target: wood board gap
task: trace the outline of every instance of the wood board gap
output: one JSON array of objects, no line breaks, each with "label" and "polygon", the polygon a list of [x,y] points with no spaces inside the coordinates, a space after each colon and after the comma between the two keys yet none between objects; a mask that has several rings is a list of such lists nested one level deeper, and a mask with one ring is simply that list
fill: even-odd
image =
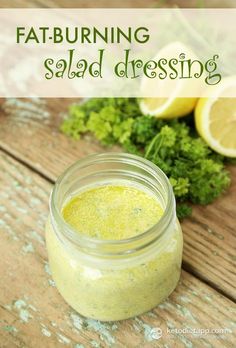
[{"label": "wood board gap", "polygon": [[34,167],[35,166],[32,166],[28,163],[15,155],[9,151],[4,148],[0,145],[0,151],[1,151],[18,162],[26,167],[33,172],[37,174],[45,180],[52,184],[53,186],[55,183],[56,182],[52,180],[52,179],[45,175]]},{"label": "wood board gap", "polygon": [[182,261],[182,269],[196,278],[213,289],[226,298],[230,300],[235,303],[236,303],[236,301],[234,297],[229,294],[228,294],[223,290],[217,287],[214,283],[202,276],[195,270],[185,261]]}]

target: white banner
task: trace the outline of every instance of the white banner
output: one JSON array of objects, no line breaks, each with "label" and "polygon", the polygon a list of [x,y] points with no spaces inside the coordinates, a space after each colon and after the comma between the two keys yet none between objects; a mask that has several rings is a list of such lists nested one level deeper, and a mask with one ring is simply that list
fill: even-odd
[{"label": "white banner", "polygon": [[[0,97],[142,97],[168,97],[177,91],[178,97],[195,97],[211,95],[214,88],[219,86],[227,76],[235,80],[236,72],[236,9],[231,9],[0,9],[0,61],[1,65],[0,84]],[[236,97],[236,89],[229,86],[224,92],[226,97]]]}]

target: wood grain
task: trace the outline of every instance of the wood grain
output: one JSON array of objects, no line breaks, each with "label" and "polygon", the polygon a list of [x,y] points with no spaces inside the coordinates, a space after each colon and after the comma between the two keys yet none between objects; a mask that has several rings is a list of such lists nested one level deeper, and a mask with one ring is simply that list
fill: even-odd
[{"label": "wood grain", "polygon": [[[235,347],[236,311],[235,305],[230,299],[235,299],[236,269],[236,231],[234,223],[236,212],[235,202],[236,192],[236,168],[231,166],[232,184],[230,190],[215,203],[206,207],[195,207],[193,216],[182,223],[184,234],[184,268],[190,272],[183,271],[180,284],[170,298],[153,311],[134,319],[115,323],[102,323],[86,319],[80,316],[71,309],[57,292],[48,267],[44,236],[44,227],[48,212],[48,200],[51,184],[64,169],[76,160],[91,153],[112,150],[103,148],[89,136],[77,142],[67,138],[58,131],[63,115],[67,111],[67,107],[73,100],[69,99],[41,100],[21,100],[11,99],[1,101],[0,120],[0,147],[12,157],[0,152],[0,248],[1,257],[0,272],[0,348],[24,347],[31,348],[45,347],[102,348],[108,347],[121,348],[161,347],[168,348],[177,347],[196,348]],[[10,7],[142,7],[167,6],[194,7],[202,1],[188,0],[165,1],[161,0],[85,0],[69,1],[61,0],[11,0]],[[167,329],[214,329],[225,328],[231,331],[222,334],[210,333],[199,336],[180,332],[170,333]],[[235,0],[221,1],[204,1],[204,7],[236,7]],[[161,328],[163,332],[162,338],[156,340],[150,335],[152,328]],[[9,7],[9,0],[0,0],[0,8]],[[203,282],[193,276],[189,272],[204,280]]]},{"label": "wood grain", "polygon": [[[0,347],[4,348],[23,347],[59,347],[63,346],[76,348],[99,347],[131,348],[152,347],[235,347],[234,337],[236,325],[234,320],[236,313],[236,307],[234,303],[183,270],[180,284],[170,298],[153,311],[134,319],[115,323],[102,323],[84,318],[75,313],[64,301],[57,291],[51,278],[50,271],[48,265],[44,237],[44,227],[48,213],[48,198],[51,188],[51,184],[41,177],[7,155],[0,153],[0,209],[1,213],[0,228],[1,241],[0,246],[1,259],[0,272],[1,285],[0,292]],[[232,331],[222,334],[210,334],[197,337],[191,334],[173,333],[167,333],[167,329],[214,329],[225,328]],[[150,329],[159,327],[163,330],[163,336],[158,340],[153,339],[150,334]]]},{"label": "wood grain", "polygon": [[[8,101],[2,101],[2,110],[0,114],[0,146],[10,153],[54,182],[60,173],[76,160],[91,153],[109,151],[113,149],[104,149],[91,137],[77,141],[70,139],[58,131],[63,115],[67,110],[68,104],[73,103],[72,99],[24,100],[9,99]],[[193,216],[182,223],[184,235],[184,267],[232,299],[236,298],[235,286],[236,282],[236,234],[235,225],[236,207],[235,203],[236,193],[236,168],[232,166],[231,170],[232,184],[229,191],[210,206],[194,206]]]}]

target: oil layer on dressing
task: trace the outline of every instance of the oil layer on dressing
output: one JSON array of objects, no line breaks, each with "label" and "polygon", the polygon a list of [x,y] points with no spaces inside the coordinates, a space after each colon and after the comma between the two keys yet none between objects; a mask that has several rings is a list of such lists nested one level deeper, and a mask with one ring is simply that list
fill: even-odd
[{"label": "oil layer on dressing", "polygon": [[129,238],[144,232],[157,223],[163,214],[163,210],[156,198],[152,195],[133,186],[128,186],[108,185],[106,186],[99,186],[80,193],[74,197],[63,207],[62,212],[64,220],[79,232],[94,238],[114,240]]}]

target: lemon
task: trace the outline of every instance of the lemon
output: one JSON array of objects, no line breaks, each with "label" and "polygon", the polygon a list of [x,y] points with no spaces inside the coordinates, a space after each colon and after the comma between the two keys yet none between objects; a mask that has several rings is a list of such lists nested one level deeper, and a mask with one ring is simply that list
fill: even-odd
[{"label": "lemon", "polygon": [[236,157],[236,97],[229,97],[235,95],[236,87],[236,75],[235,77],[222,80],[222,82],[214,88],[208,98],[200,98],[195,109],[195,122],[197,130],[202,137],[211,148],[220,154],[230,157]]},{"label": "lemon", "polygon": [[197,98],[183,98],[176,97],[172,98],[147,98],[143,99],[140,103],[140,109],[143,114],[148,115],[154,116],[158,118],[167,119],[179,117],[184,116],[192,112],[197,102]]},{"label": "lemon", "polygon": [[[151,79],[145,76],[143,76],[141,84],[141,89],[142,95],[148,95],[151,89],[152,94],[160,95],[159,91],[162,91],[162,95],[166,95],[169,97],[155,98],[146,97],[140,100],[140,108],[142,113],[165,119],[173,118],[183,116],[192,112],[197,102],[197,97],[181,97],[189,94],[185,91],[193,90],[193,95],[198,95],[194,92],[199,86],[199,81],[192,79],[173,79],[167,78],[162,80],[156,79]],[[180,42],[172,42],[161,49],[153,60],[158,61],[163,58],[167,59],[178,58],[182,53],[193,60],[197,59],[196,55],[186,46]]]}]

